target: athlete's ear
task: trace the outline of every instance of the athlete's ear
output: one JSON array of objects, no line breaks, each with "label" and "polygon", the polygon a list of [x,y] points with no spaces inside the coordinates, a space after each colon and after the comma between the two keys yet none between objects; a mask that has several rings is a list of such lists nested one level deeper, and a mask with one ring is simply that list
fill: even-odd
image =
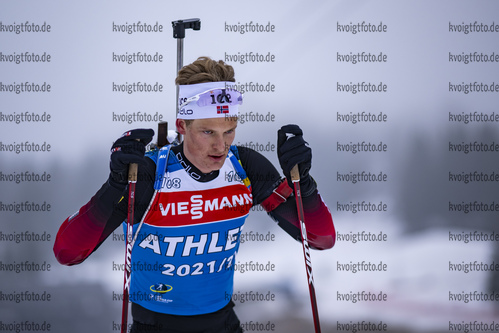
[{"label": "athlete's ear", "polygon": [[186,121],[183,119],[176,119],[176,123],[175,121],[177,131],[179,134],[184,135],[186,134],[186,130],[187,126]]}]

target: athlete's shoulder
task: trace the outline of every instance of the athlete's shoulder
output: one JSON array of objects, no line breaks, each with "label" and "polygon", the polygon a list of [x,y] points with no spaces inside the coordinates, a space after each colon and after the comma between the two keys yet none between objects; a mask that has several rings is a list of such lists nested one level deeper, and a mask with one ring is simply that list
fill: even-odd
[{"label": "athlete's shoulder", "polygon": [[155,146],[150,149],[151,150],[146,151],[145,156],[149,158],[155,163],[157,164],[159,159],[167,158],[168,160],[168,164],[171,164],[179,161],[175,158],[175,154],[171,148],[173,146],[169,145],[161,148],[159,148]]},{"label": "athlete's shoulder", "polygon": [[152,148],[154,149],[148,150],[145,154],[145,156],[149,158],[155,162],[156,164],[157,162],[157,161],[159,150],[157,147]]},{"label": "athlete's shoulder", "polygon": [[230,150],[234,149],[237,153],[236,157],[244,164],[242,165],[246,165],[248,161],[255,162],[265,162],[269,160],[264,156],[264,155],[249,147],[238,145],[232,145]]}]

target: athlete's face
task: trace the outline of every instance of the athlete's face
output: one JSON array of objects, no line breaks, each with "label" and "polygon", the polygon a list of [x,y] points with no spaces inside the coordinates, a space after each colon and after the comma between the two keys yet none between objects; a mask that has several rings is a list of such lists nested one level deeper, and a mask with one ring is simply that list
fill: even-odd
[{"label": "athlete's face", "polygon": [[185,120],[179,119],[176,120],[177,131],[183,136],[184,153],[188,160],[196,166],[202,173],[208,173],[215,170],[219,170],[223,165],[228,152],[228,149],[234,140],[235,134],[235,130],[237,126],[237,120],[230,120],[223,118],[211,118],[207,119],[196,119],[187,127]]}]

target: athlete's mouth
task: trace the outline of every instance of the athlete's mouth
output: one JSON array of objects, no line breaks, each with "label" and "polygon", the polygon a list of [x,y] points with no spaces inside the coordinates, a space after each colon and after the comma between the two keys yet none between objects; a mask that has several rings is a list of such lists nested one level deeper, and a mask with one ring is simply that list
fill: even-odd
[{"label": "athlete's mouth", "polygon": [[226,156],[222,154],[220,155],[208,155],[211,159],[215,161],[219,161],[221,160]]}]

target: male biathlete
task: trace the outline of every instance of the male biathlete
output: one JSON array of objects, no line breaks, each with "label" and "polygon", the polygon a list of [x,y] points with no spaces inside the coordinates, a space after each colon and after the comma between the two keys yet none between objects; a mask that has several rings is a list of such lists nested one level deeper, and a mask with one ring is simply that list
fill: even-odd
[{"label": "male biathlete", "polygon": [[[237,125],[238,106],[242,103],[242,96],[234,87],[235,78],[232,66],[202,56],[179,71],[176,83],[180,85],[176,129],[183,137],[183,143],[146,152],[146,147],[152,140],[155,131],[148,129],[137,129],[127,132],[114,142],[111,151],[109,178],[88,202],[63,222],[56,237],[54,251],[57,260],[64,265],[79,264],[98,248],[107,237],[126,220],[128,203],[127,180],[128,164],[139,163],[135,195],[135,215],[133,229],[136,239],[132,251],[132,269],[130,289],[133,322],[131,332],[242,332],[240,323],[233,310],[234,304],[226,295],[232,295],[235,257],[239,247],[241,230],[252,206],[260,204],[285,232],[301,241],[299,220],[290,177],[290,169],[298,163],[300,174],[300,181],[309,247],[320,250],[332,248],[335,241],[335,231],[331,214],[318,193],[316,183],[309,173],[311,166],[311,150],[303,138],[301,129],[295,125],[284,125],[278,132],[278,156],[280,165],[286,178],[282,178],[274,166],[261,154],[251,149],[232,145]],[[160,182],[159,190],[154,190],[155,181]],[[158,165],[165,164],[164,171]]]}]

